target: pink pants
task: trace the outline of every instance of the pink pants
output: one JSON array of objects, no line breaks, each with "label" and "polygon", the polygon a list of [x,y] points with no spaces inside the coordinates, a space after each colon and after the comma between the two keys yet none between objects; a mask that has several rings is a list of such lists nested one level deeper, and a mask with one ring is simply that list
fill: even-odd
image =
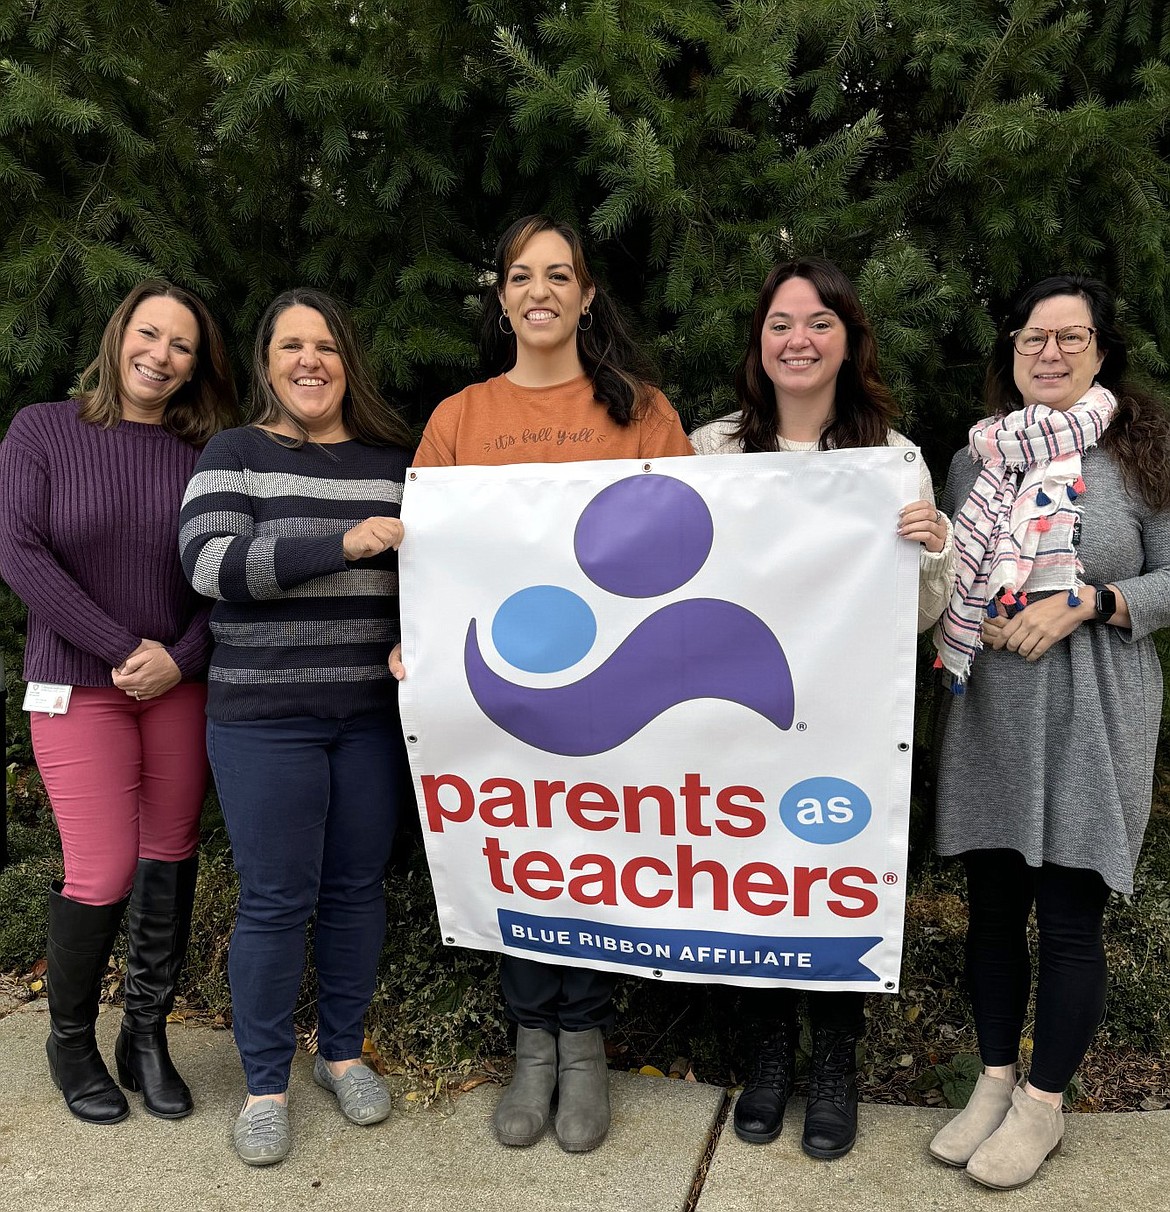
[{"label": "pink pants", "polygon": [[81,903],[102,905],[117,902],[130,892],[139,858],[181,862],[197,849],[200,814],[208,779],[205,734],[206,685],[182,682],[159,698],[140,703],[116,688],[74,687],[66,715],[31,712],[30,721],[34,752],[62,840],[65,872],[64,895]]}]

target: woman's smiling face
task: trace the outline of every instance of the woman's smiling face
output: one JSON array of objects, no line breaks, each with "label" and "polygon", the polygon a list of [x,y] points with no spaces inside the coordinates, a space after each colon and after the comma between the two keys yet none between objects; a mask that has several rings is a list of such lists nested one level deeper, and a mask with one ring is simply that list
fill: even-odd
[{"label": "woman's smiling face", "polygon": [[152,295],[142,300],[130,315],[123,334],[119,359],[119,399],[125,420],[160,424],[168,400],[192,377],[195,371],[200,332],[197,318],[185,305],[166,295]]},{"label": "woman's smiling face", "polygon": [[346,436],[343,418],[343,404],[347,383],[347,378],[338,345],[323,316],[313,308],[298,304],[287,308],[277,316],[268,352],[268,375],[273,391],[287,412],[312,439],[319,441],[338,440]]},{"label": "woman's smiling face", "polygon": [[568,242],[555,231],[541,231],[528,240],[507,269],[504,284],[499,290],[500,302],[516,335],[518,346],[546,353],[557,351],[576,341],[577,325],[595,294],[594,287],[583,288],[574,267],[572,250]]},{"label": "woman's smiling face", "polygon": [[761,334],[761,362],[763,370],[773,384],[779,401],[813,395],[834,388],[838,373],[848,354],[848,336],[845,322],[822,301],[815,287],[806,278],[792,277],[784,281],[774,294]]},{"label": "woman's smiling face", "polygon": [[1093,319],[1086,300],[1078,295],[1053,295],[1043,300],[1034,307],[1023,327],[1051,330],[1043,349],[1037,354],[1014,353],[1013,373],[1015,383],[1025,406],[1043,404],[1060,411],[1066,410],[1084,396],[1105,361],[1093,334],[1086,349],[1077,353],[1066,353],[1059,348],[1055,333],[1073,326],[1093,328]]}]

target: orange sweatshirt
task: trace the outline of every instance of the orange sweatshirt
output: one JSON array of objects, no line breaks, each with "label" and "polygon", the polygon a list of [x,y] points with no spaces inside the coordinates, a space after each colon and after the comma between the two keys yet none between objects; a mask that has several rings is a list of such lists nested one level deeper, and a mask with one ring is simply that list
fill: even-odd
[{"label": "orange sweatshirt", "polygon": [[592,383],[585,375],[547,388],[520,387],[503,375],[477,383],[442,401],[429,419],[414,460],[415,466],[496,465],[689,455],[693,452],[678,415],[660,391],[655,391],[641,418],[623,427],[613,421],[603,405],[594,400]]}]

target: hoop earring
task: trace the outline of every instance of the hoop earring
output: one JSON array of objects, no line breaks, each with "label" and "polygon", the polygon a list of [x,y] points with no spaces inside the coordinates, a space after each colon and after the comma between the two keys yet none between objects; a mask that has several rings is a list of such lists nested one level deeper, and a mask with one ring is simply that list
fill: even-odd
[{"label": "hoop earring", "polygon": [[514,334],[514,330],[508,318],[506,310],[497,318],[497,323],[500,330],[505,336]]},{"label": "hoop earring", "polygon": [[[579,332],[587,332],[592,328],[594,321],[594,317],[587,308],[583,310],[577,326]],[[582,321],[587,318],[589,320],[589,324],[583,324]]]}]

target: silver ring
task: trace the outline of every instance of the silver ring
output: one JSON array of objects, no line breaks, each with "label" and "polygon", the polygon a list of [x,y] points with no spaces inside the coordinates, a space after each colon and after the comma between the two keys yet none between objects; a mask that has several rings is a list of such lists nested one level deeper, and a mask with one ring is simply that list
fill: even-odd
[{"label": "silver ring", "polygon": [[936,508],[936,522],[943,523],[944,515],[940,509]]}]

